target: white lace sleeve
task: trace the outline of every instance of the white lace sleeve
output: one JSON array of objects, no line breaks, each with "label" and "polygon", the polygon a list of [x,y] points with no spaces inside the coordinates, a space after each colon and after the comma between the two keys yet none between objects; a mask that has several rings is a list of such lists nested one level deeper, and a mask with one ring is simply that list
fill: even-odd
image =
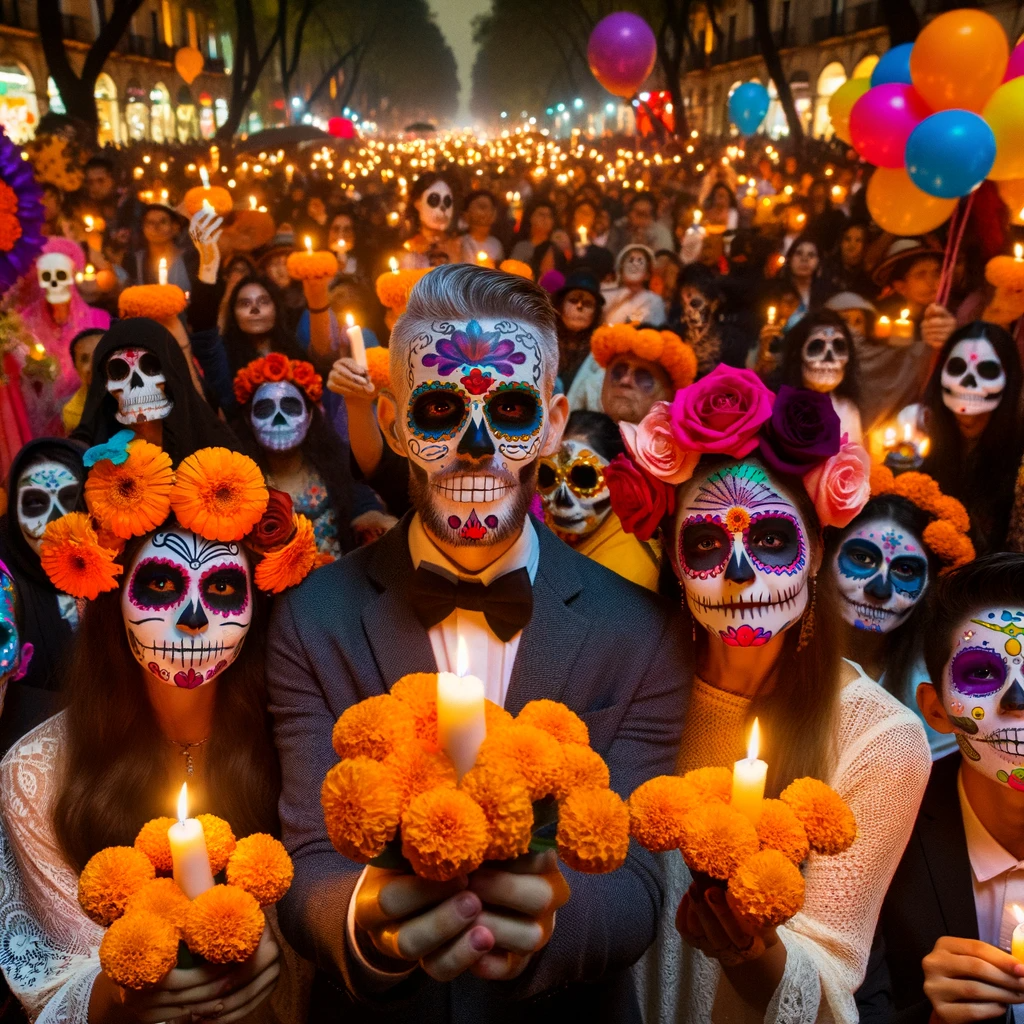
[{"label": "white lace sleeve", "polygon": [[0,763],[0,947],[0,969],[31,1020],[46,1024],[87,1024],[92,986],[99,972],[98,951],[102,930],[83,915],[77,901],[77,876],[63,859],[49,819],[57,757],[61,741],[61,721],[58,715],[25,736]]}]

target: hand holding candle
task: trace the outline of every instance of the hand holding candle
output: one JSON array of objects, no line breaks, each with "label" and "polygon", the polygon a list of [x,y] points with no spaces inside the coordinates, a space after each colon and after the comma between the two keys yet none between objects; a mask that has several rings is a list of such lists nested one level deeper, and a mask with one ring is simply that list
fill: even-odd
[{"label": "hand holding candle", "polygon": [[453,761],[460,778],[473,767],[479,748],[486,736],[484,683],[479,679],[468,674],[468,655],[464,638],[458,638],[457,673],[443,672],[438,674],[437,693],[438,745]]},{"label": "hand holding candle", "polygon": [[355,323],[352,313],[347,313],[345,317],[347,335],[353,360],[364,370],[368,367],[366,352],[361,326]]},{"label": "hand holding candle", "polygon": [[197,819],[188,817],[188,802],[187,783],[184,783],[180,792],[177,811],[178,820],[168,831],[173,867],[173,878],[188,898],[193,899],[214,886],[214,882],[206,846],[202,823]]},{"label": "hand holding candle", "polygon": [[734,763],[731,800],[731,806],[745,815],[756,825],[761,816],[768,765],[765,761],[758,759],[760,740],[758,719],[755,718],[751,729],[747,757]]}]

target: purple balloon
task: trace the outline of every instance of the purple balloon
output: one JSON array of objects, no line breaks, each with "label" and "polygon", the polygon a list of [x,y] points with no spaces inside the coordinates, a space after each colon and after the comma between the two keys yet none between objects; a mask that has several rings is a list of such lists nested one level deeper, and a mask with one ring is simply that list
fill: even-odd
[{"label": "purple balloon", "polygon": [[611,93],[628,98],[636,93],[653,70],[657,53],[654,33],[644,19],[630,12],[616,12],[605,17],[593,29],[588,46],[588,64],[598,82]]},{"label": "purple balloon", "polygon": [[913,131],[932,111],[911,85],[900,83],[886,83],[870,89],[857,100],[851,111],[849,127],[852,144],[862,158],[878,167],[901,168],[905,164],[904,152],[907,140]]},{"label": "purple balloon", "polygon": [[1010,56],[1006,72],[1003,81],[1005,82],[1024,75],[1024,42],[1021,42],[1015,47]]}]

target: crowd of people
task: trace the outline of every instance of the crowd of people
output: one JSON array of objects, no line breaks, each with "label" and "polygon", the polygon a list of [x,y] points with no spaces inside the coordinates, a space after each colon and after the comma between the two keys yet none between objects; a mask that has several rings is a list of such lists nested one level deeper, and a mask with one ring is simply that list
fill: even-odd
[{"label": "crowd of people", "polygon": [[[788,151],[765,140],[566,140],[506,131],[500,138],[349,143],[337,152],[96,154],[77,194],[44,185],[45,244],[33,270],[5,295],[0,352],[0,844],[0,965],[9,991],[5,1018],[90,1023],[173,1020],[552,1021],[574,1012],[605,1021],[938,1021],[951,1024],[1002,1017],[1024,1003],[1024,968],[1010,942],[1024,915],[1024,653],[1023,305],[987,264],[1012,253],[1021,218],[988,182],[975,193],[963,232],[896,238],[872,223],[865,199],[871,168],[836,143]],[[559,699],[580,716],[623,798],[653,776],[731,765],[744,756],[752,721],[761,723],[769,798],[807,775],[828,782],[854,811],[857,841],[839,857],[809,856],[803,911],[778,928],[752,925],[717,888],[696,881],[677,851],[657,856],[633,844],[623,867],[609,876],[578,873],[544,852],[440,882],[346,860],[328,841],[320,797],[337,716],[413,672],[478,675],[490,700],[515,713],[532,699]],[[100,968],[101,929],[78,905],[79,874],[99,849],[128,845],[185,781],[196,804],[249,831],[282,837],[296,877],[246,963],[182,965],[143,992],[122,988]],[[196,514],[202,494],[247,485],[270,494],[264,511]],[[274,551],[308,542],[310,558],[287,567]]]}]

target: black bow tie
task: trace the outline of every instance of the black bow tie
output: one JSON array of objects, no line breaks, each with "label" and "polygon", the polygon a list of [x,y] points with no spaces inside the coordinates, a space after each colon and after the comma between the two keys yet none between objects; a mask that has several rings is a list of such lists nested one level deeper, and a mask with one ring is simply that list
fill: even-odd
[{"label": "black bow tie", "polygon": [[490,629],[502,642],[507,642],[526,626],[532,614],[533,606],[532,586],[527,568],[521,568],[498,578],[488,585],[470,581],[454,581],[422,566],[415,571],[410,597],[418,620],[428,630],[445,619],[457,608],[483,613]]}]

